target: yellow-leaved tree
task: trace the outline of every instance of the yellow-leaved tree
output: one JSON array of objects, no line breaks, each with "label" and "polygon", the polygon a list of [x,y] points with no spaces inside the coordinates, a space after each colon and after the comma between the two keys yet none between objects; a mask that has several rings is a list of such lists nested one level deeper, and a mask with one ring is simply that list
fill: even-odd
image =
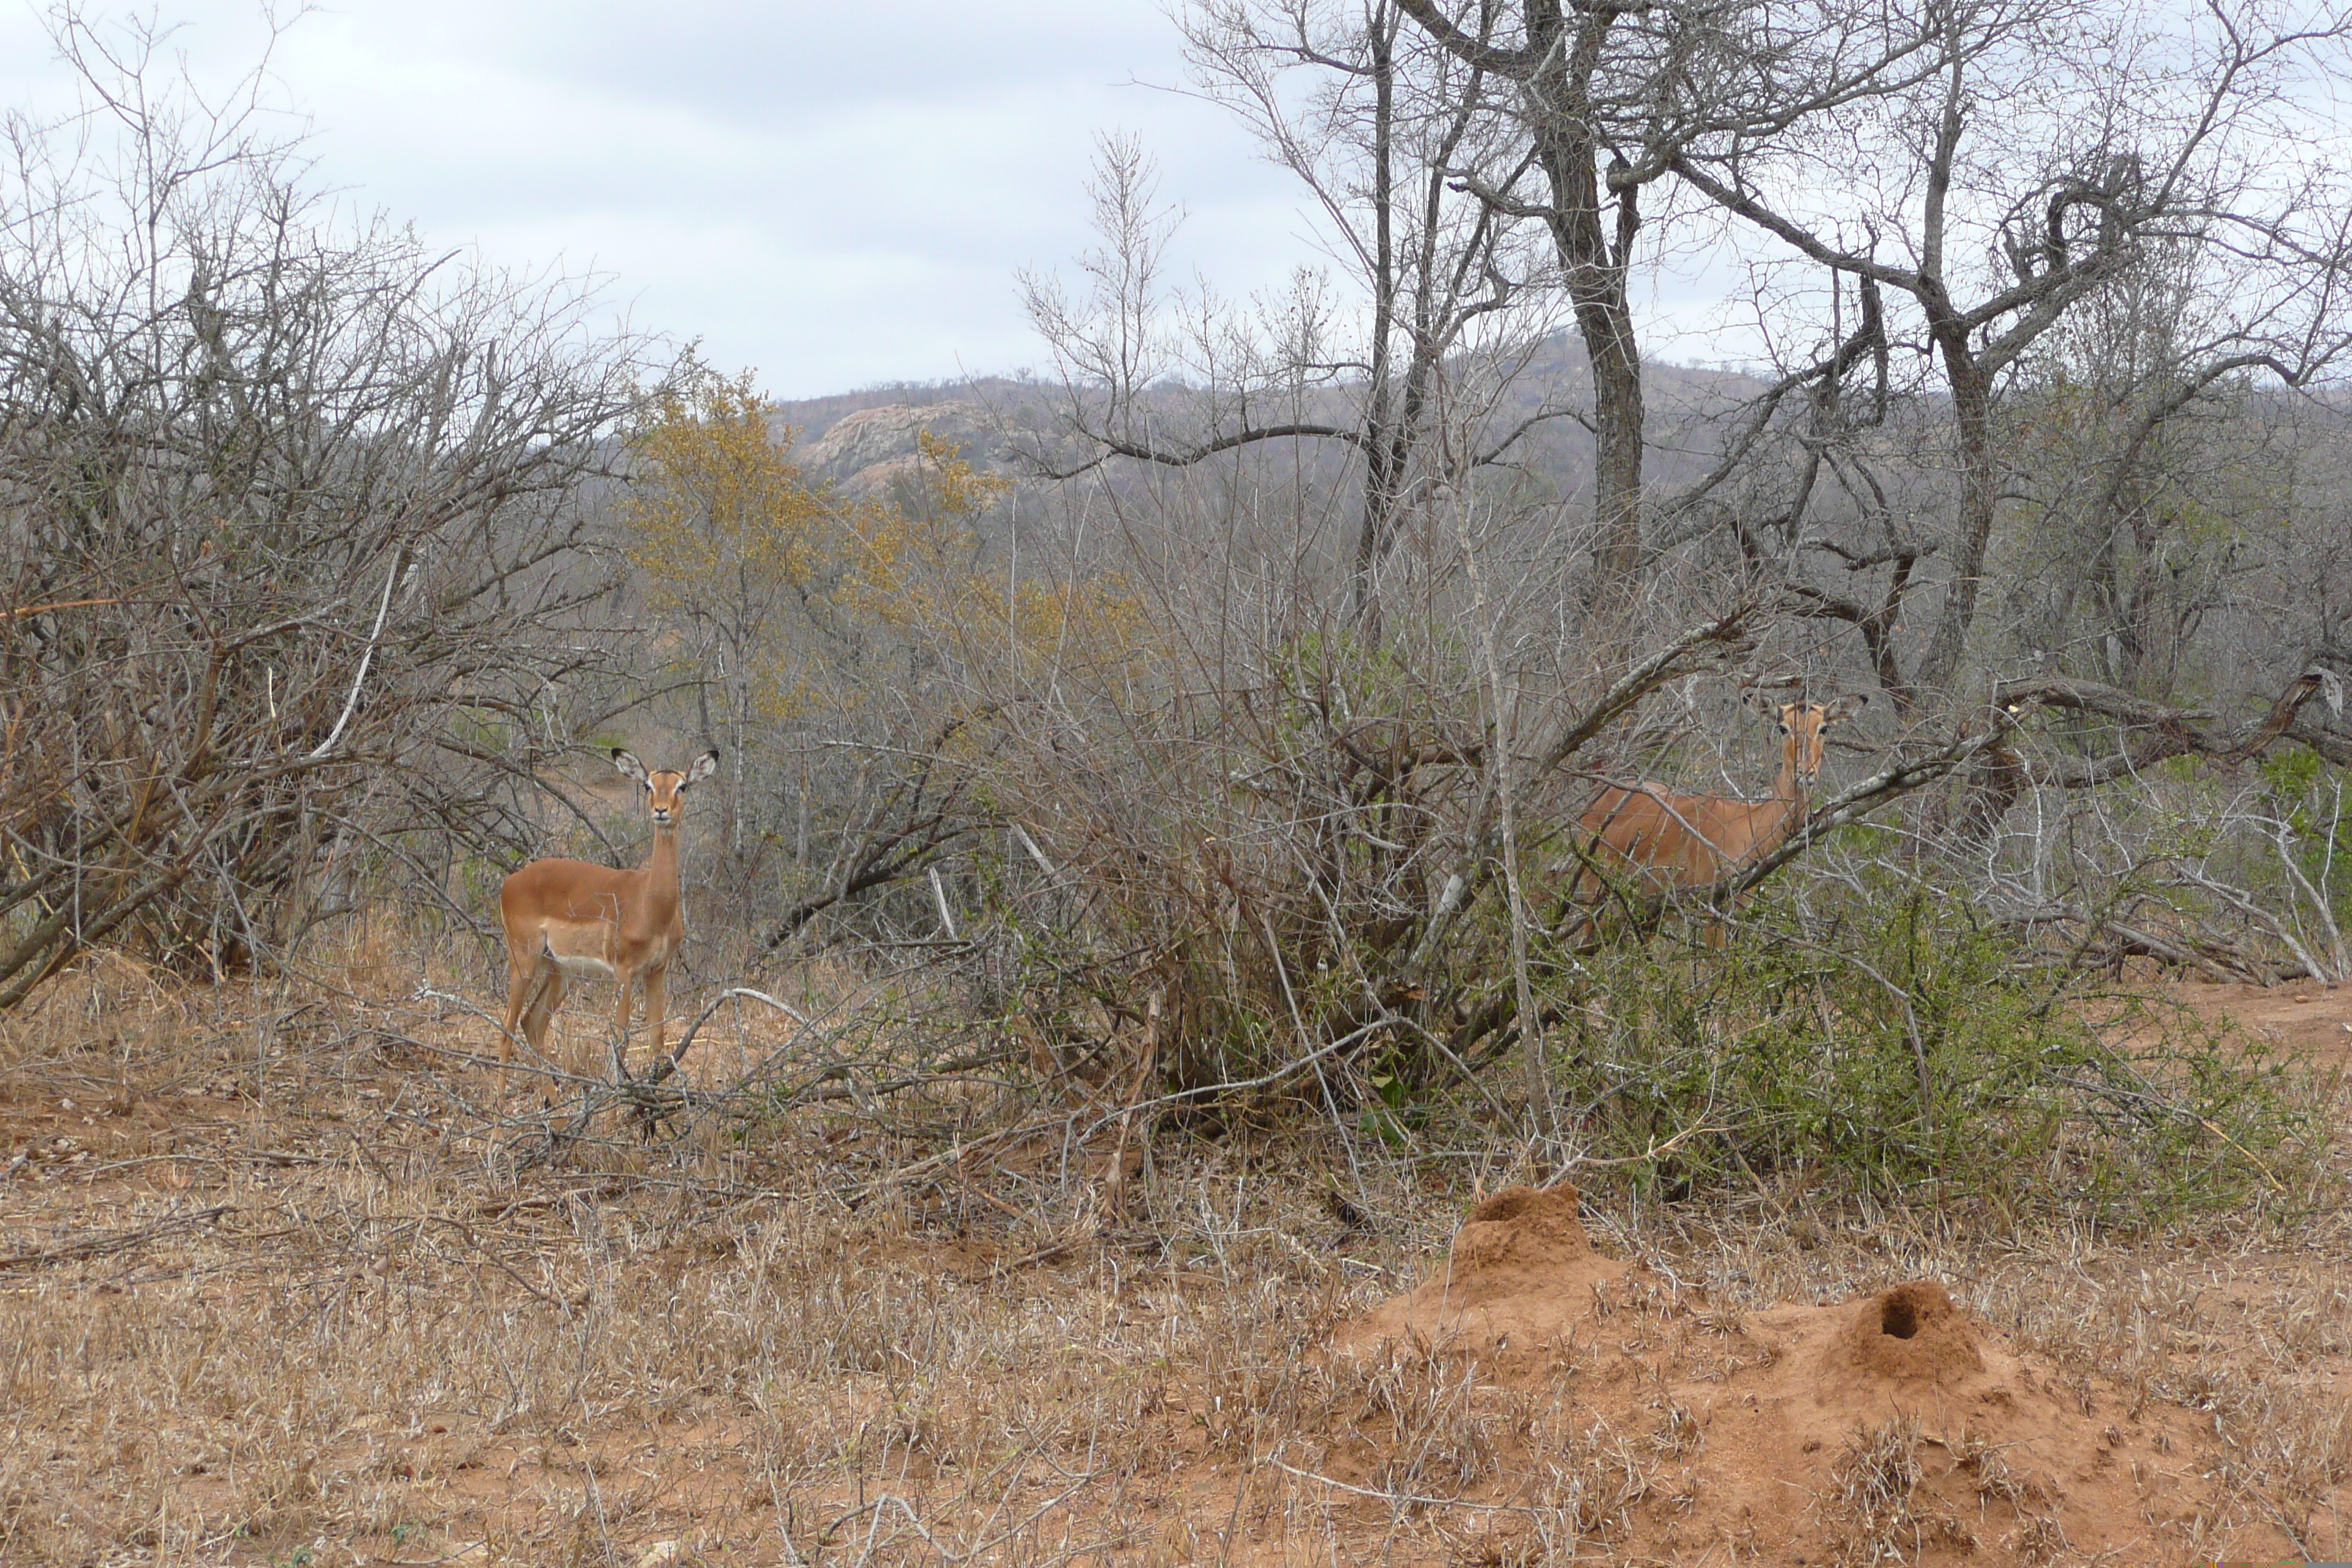
[{"label": "yellow-leaved tree", "polygon": [[[835,504],[790,460],[791,432],[773,429],[749,372],[735,378],[702,375],[662,401],[632,441],[635,481],[621,504],[629,551],[649,607],[664,628],[657,643],[662,668],[692,690],[702,732],[725,746],[740,787],[754,726],[773,726],[787,719],[805,696],[796,647],[805,643],[810,605],[820,599],[841,538]],[[739,854],[760,826],[743,788],[730,791],[729,846]]]},{"label": "yellow-leaved tree", "polygon": [[690,378],[634,436],[632,483],[619,508],[627,552],[654,627],[648,691],[656,708],[725,747],[736,787],[726,792],[727,896],[771,947],[826,910],[921,872],[982,826],[971,786],[998,761],[1029,690],[1068,665],[1132,658],[1141,646],[1139,605],[1118,580],[1079,582],[1034,569],[1018,577],[988,520],[1013,486],[974,467],[954,444],[920,430],[913,460],[879,498],[852,499],[811,478],[791,459],[791,433],[775,426],[749,374]]},{"label": "yellow-leaved tree", "polygon": [[976,521],[1014,490],[1013,480],[977,470],[954,444],[922,428],[913,474],[894,486],[892,503],[846,519],[856,538],[836,593],[839,606],[876,626],[891,627],[961,669],[976,699],[998,707],[1022,700],[1023,687],[1044,674],[1139,658],[1148,645],[1141,603],[1124,578],[1114,572],[1081,577],[1038,568],[1016,575],[1010,562],[991,556]]}]

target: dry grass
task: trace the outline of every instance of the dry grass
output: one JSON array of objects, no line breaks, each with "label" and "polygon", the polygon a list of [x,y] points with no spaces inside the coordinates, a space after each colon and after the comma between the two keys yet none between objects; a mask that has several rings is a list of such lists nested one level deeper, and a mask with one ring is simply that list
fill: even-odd
[{"label": "dry grass", "polygon": [[[1327,1200],[1338,1150],[1160,1137],[1120,1218],[1101,1206],[1101,1152],[1006,1144],[983,1157],[938,1158],[992,1091],[969,1085],[885,1115],[848,1101],[644,1144],[621,1121],[534,1167],[518,1162],[564,1113],[564,1079],[481,1066],[488,1028],[442,996],[479,990],[375,937],[319,960],[351,994],[300,984],[194,991],[100,959],[0,1025],[0,1558],[12,1563],[1543,1563],[1608,1560],[1638,1517],[1672,1517],[1706,1437],[1687,1409],[1628,1404],[1639,1420],[1582,1415],[1574,1360],[1517,1384],[1426,1349],[1357,1362],[1314,1353],[1332,1325],[1412,1281],[1480,1183],[1508,1173],[1488,1152],[1402,1160],[1358,1148],[1344,1205]],[[2284,1235],[2228,1227],[2129,1243],[1916,1213],[1853,1213],[1782,1189],[1685,1211],[1595,1194],[1603,1245],[1712,1290],[1695,1322],[1720,1336],[1771,1299],[1827,1300],[1929,1272],[2018,1342],[2152,1400],[2206,1411],[2231,1443],[2226,1506],[2189,1531],[2202,1545],[2263,1521],[2321,1555],[2350,1549],[2343,1483],[2352,1469],[2352,1246],[2331,1216]],[[1853,1561],[1895,1561],[1958,1546],[1965,1520],[1917,1505],[1921,1432],[1896,1420],[1860,1433],[1837,1470]],[[1646,1285],[1612,1300],[1609,1334],[1660,1334],[1682,1288]],[[2017,1504],[2021,1482],[1963,1433],[1947,1457],[1983,1497]],[[753,1062],[790,1044],[791,1028],[752,1016],[729,1039]],[[594,997],[564,1019],[580,1066],[598,1058]],[[1980,1542],[2020,1561],[2064,1560],[2056,1540]],[[1685,1561],[1741,1554],[1737,1539],[1678,1548]]]}]

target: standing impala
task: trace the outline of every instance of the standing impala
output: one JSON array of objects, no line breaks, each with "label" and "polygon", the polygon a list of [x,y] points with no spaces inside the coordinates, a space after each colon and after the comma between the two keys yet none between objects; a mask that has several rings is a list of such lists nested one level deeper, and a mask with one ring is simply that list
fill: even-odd
[{"label": "standing impala", "polygon": [[1780,765],[1772,795],[1761,801],[1677,793],[1650,781],[1604,789],[1579,823],[1582,862],[1570,882],[1569,898],[1579,902],[1580,884],[1589,871],[1623,879],[1654,894],[1712,884],[1771,853],[1803,823],[1809,812],[1809,792],[1819,777],[1825,731],[1860,709],[1868,698],[1855,694],[1824,705],[1803,700],[1778,704],[1752,689],[1742,700],[1772,719],[1782,740]]},{"label": "standing impala", "polygon": [[719,758],[714,748],[684,770],[648,770],[635,755],[616,747],[612,753],[615,768],[642,785],[653,830],[653,849],[646,866],[628,871],[562,858],[535,860],[506,878],[500,891],[500,913],[509,961],[508,1009],[499,1058],[509,1059],[518,1020],[532,1049],[543,1053],[548,1027],[572,981],[590,977],[618,982],[616,1062],[625,1066],[633,985],[641,985],[657,1058],[665,1047],[667,971],[686,933],[680,906],[678,830],[686,789],[711,774]]}]

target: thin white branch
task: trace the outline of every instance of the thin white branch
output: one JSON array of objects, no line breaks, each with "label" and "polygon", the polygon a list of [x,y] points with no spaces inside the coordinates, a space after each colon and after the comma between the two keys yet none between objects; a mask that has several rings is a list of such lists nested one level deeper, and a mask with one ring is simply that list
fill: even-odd
[{"label": "thin white branch", "polygon": [[387,616],[390,601],[405,556],[405,551],[396,552],[386,580],[375,620],[345,703],[331,732],[318,747],[305,757],[305,761],[320,761],[328,756],[339,741],[356,708]]}]

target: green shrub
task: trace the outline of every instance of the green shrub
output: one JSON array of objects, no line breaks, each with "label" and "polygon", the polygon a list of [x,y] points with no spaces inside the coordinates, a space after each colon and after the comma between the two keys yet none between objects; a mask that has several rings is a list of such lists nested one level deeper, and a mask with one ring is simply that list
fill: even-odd
[{"label": "green shrub", "polygon": [[1967,900],[1927,889],[1786,889],[1748,909],[1723,949],[1628,944],[1576,958],[1554,953],[1542,979],[1554,1089],[1570,1133],[1591,1156],[1630,1163],[1637,1175],[1702,1185],[1800,1167],[1874,1194],[1979,1198],[2014,1211],[2063,1209],[2123,1224],[2149,1223],[2187,1209],[2259,1199],[2275,1204],[2305,1190],[2322,1123],[2314,1076],[2250,1039],[2148,996],[2102,991],[2092,973],[2069,967],[2021,929],[1984,919]]}]

